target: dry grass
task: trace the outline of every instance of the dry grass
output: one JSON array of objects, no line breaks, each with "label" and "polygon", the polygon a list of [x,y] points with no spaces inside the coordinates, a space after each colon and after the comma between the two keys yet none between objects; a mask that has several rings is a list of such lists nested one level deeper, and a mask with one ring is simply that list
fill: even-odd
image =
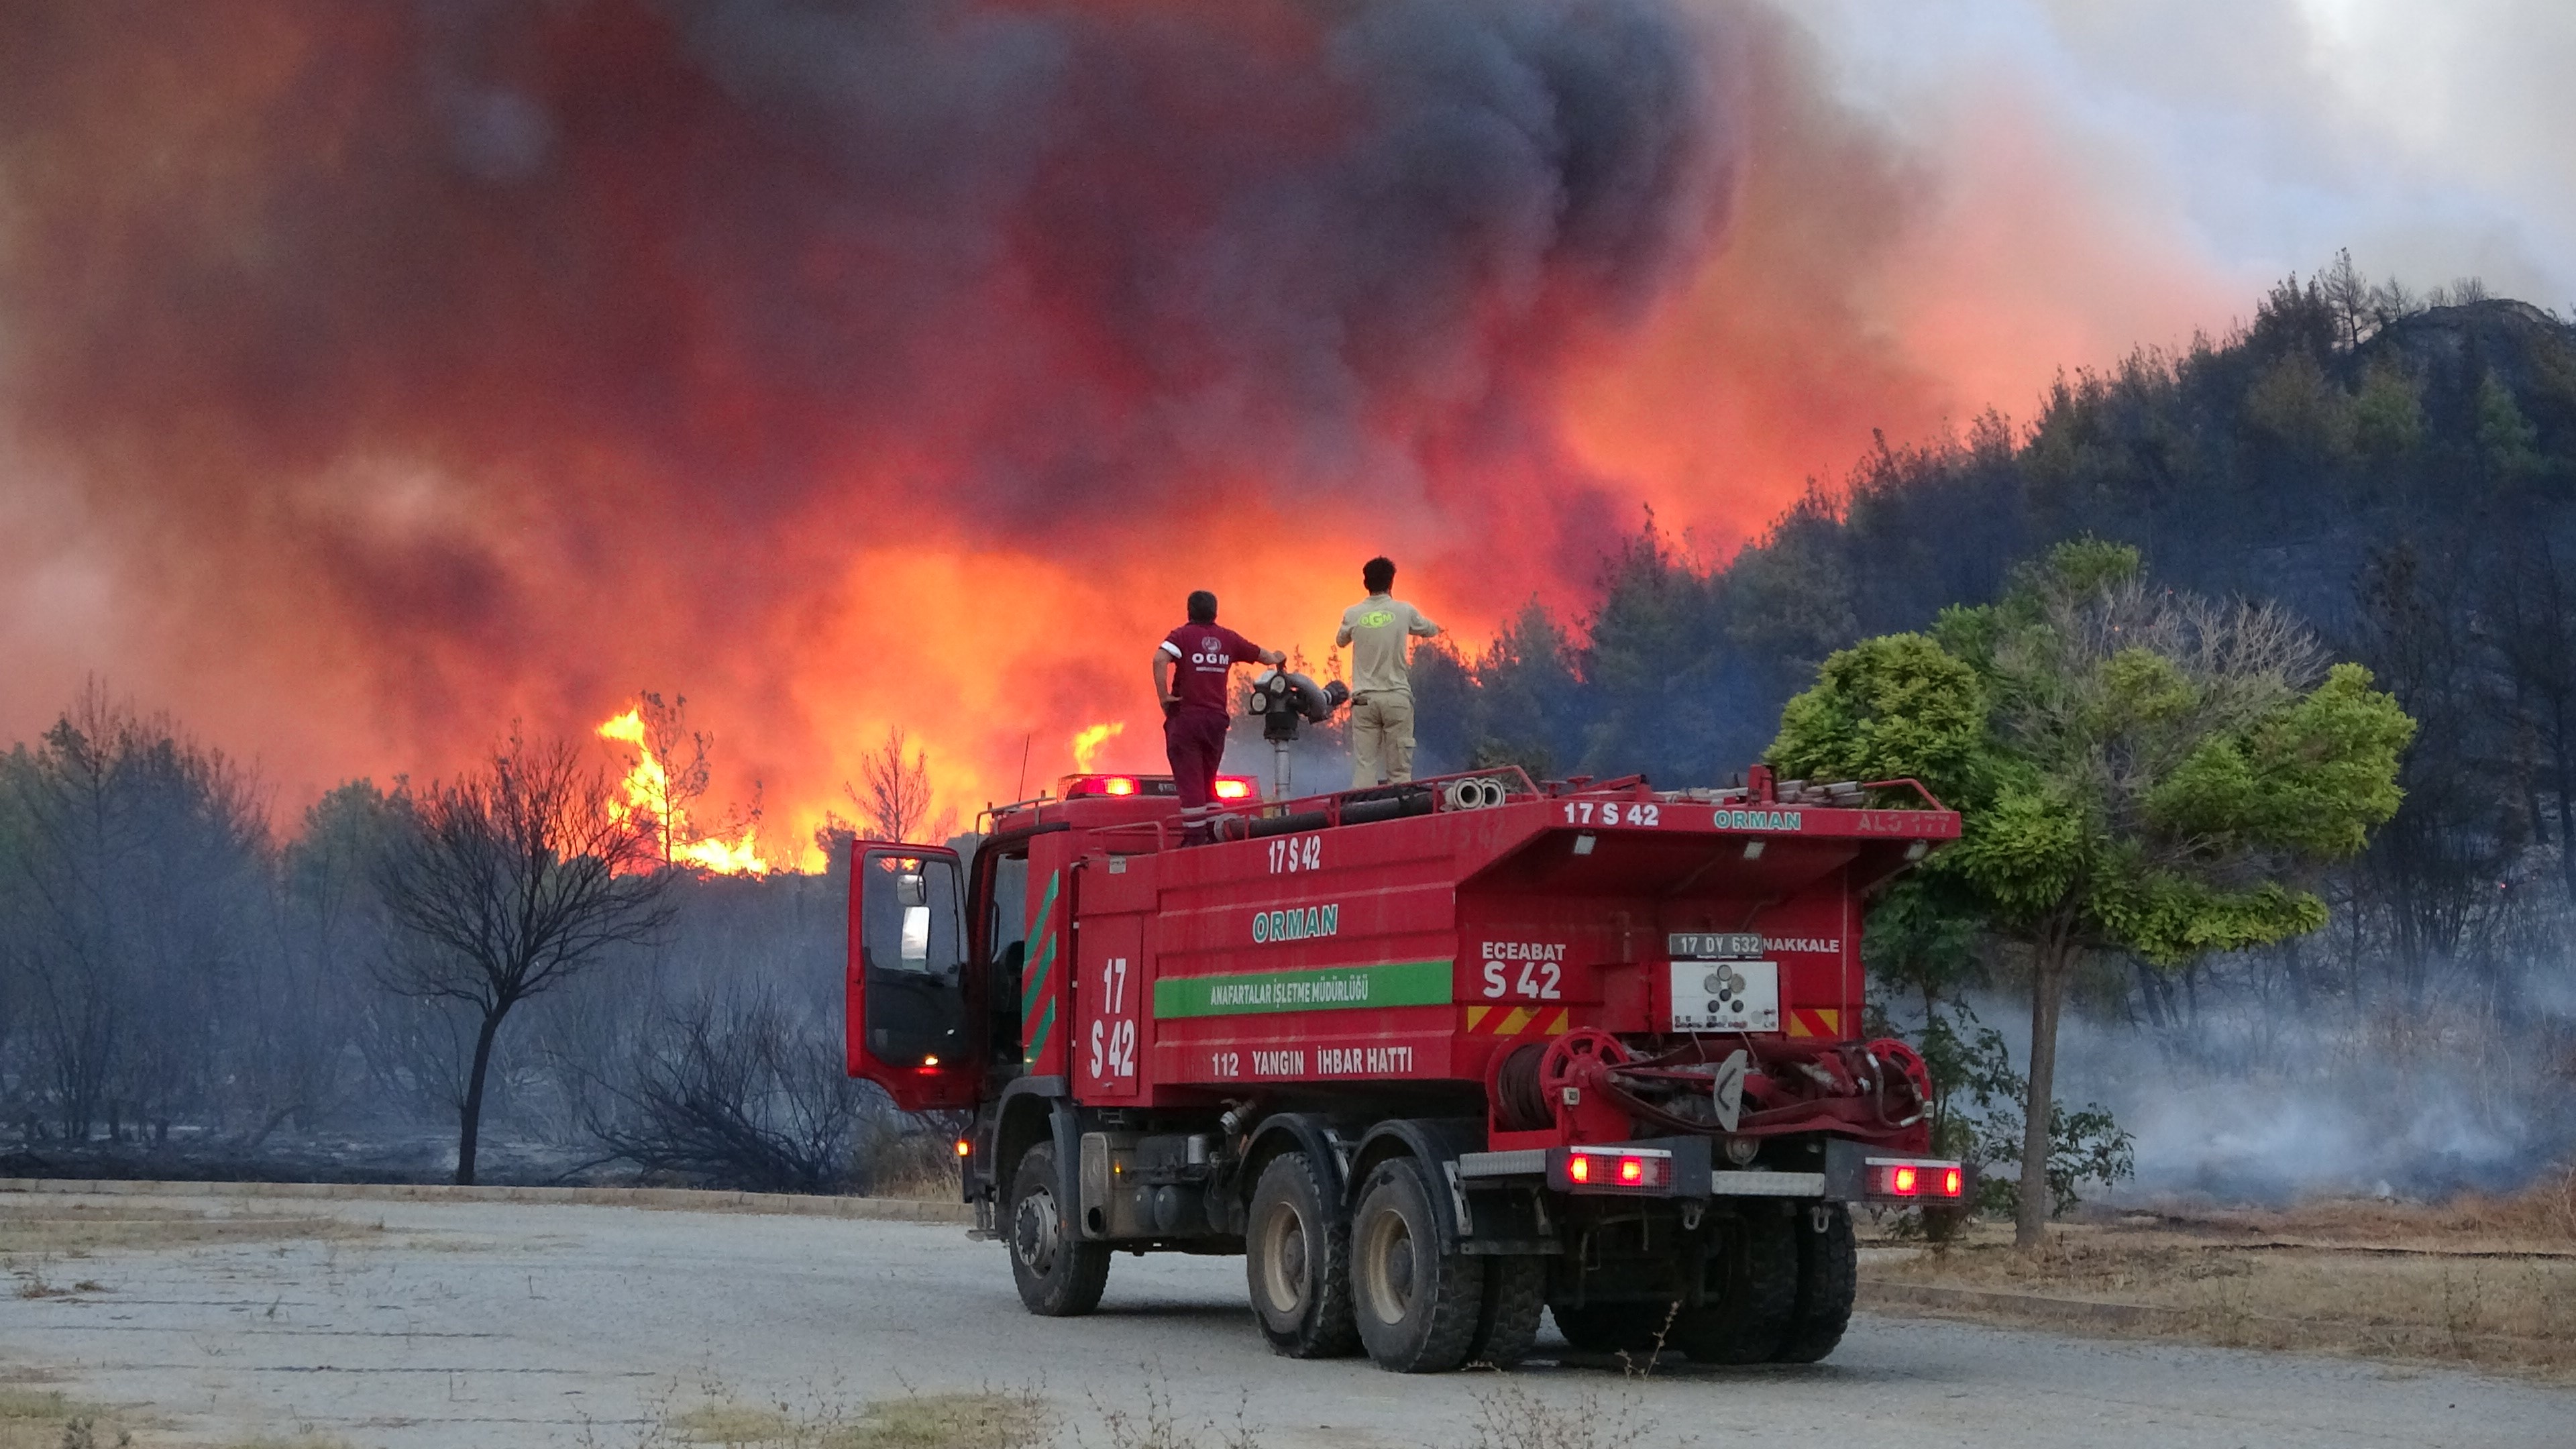
[{"label": "dry grass", "polygon": [[1562,1404],[1552,1403],[1522,1385],[1506,1382],[1495,1391],[1479,1396],[1473,1436],[1467,1449],[1628,1449],[1648,1442],[1651,1422],[1633,1393],[1607,1399],[1587,1391]]},{"label": "dry grass", "polygon": [[96,1251],[179,1248],[248,1241],[358,1237],[380,1233],[383,1227],[334,1216],[250,1211],[218,1212],[174,1207],[143,1201],[108,1199],[85,1202],[39,1197],[0,1203],[0,1257],[41,1256],[77,1257]]},{"label": "dry grass", "polygon": [[[1119,1407],[1103,1407],[1097,1397],[1093,1399],[1109,1449],[1260,1449],[1260,1441],[1247,1424],[1240,1407],[1230,1429],[1211,1420],[1184,1422],[1175,1412],[1168,1388],[1158,1370],[1140,1365],[1141,1388],[1127,1396]],[[1076,1449],[1085,1449],[1086,1442],[1078,1430],[1075,1435]]]},{"label": "dry grass", "polygon": [[1873,1250],[1862,1268],[1865,1285],[1919,1285],[2019,1297],[1948,1299],[1933,1306],[1882,1292],[1875,1300],[1895,1306],[2182,1338],[2233,1346],[2322,1350],[2466,1364],[2576,1378],[2576,1176],[2560,1173],[2523,1193],[2504,1198],[2467,1198],[2438,1206],[2363,1201],[2316,1203],[2284,1211],[2142,1214],[2055,1229],[2045,1248],[2030,1254],[2015,1252],[2002,1225],[1981,1224],[1947,1252],[1913,1248]]},{"label": "dry grass", "polygon": [[2366,1199],[2323,1200],[2280,1211],[2250,1210],[2202,1213],[2166,1219],[2177,1226],[2351,1244],[2399,1244],[2464,1249],[2576,1252],[2576,1165],[2554,1169],[2518,1193],[2502,1196],[2464,1194],[2442,1204],[2403,1203]]},{"label": "dry grass", "polygon": [[956,1202],[961,1200],[961,1164],[946,1134],[922,1132],[885,1140],[871,1155],[869,1176],[871,1197],[913,1201]]},{"label": "dry grass", "polygon": [[76,1402],[57,1392],[17,1387],[0,1387],[0,1449],[110,1449],[132,1443],[137,1421],[107,1407]]},{"label": "dry grass", "polygon": [[[912,1393],[852,1406],[824,1396],[806,1404],[749,1405],[717,1396],[683,1407],[668,1402],[659,1406],[636,1441],[637,1449],[677,1449],[681,1446],[716,1445],[739,1449],[1033,1449],[1052,1440],[1053,1420],[1042,1400],[1032,1392]],[[595,1434],[585,1437],[585,1444],[601,1443]]]}]

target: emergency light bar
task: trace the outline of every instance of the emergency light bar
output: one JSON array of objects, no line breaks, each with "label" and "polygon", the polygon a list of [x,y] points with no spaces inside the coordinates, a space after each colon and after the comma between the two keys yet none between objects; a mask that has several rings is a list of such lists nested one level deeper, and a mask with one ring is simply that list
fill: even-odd
[{"label": "emergency light bar", "polygon": [[[1088,797],[1171,797],[1177,794],[1176,784],[1170,776],[1114,774],[1081,774],[1060,778],[1058,793],[1065,798]],[[1219,776],[1215,785],[1215,797],[1220,800],[1249,800],[1255,798],[1257,782],[1251,777]]]}]

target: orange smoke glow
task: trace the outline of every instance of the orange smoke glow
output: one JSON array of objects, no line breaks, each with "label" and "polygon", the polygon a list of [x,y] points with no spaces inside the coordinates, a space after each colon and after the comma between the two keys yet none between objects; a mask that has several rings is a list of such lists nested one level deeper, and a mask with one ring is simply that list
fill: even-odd
[{"label": "orange smoke glow", "polygon": [[640,709],[631,708],[596,727],[599,737],[631,746],[637,758],[618,784],[624,799],[610,798],[605,807],[613,821],[635,821],[639,829],[650,831],[664,864],[685,866],[718,874],[767,874],[772,867],[758,849],[756,821],[745,825],[734,838],[693,834],[690,811],[676,793],[667,768],[650,746]]}]

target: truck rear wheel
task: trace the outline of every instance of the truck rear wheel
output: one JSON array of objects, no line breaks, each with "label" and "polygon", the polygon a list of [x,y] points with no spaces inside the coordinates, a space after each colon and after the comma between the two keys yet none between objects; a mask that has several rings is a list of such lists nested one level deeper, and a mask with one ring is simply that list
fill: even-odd
[{"label": "truck rear wheel", "polygon": [[1485,1258],[1485,1280],[1477,1325],[1467,1353],[1467,1361],[1506,1369],[1522,1361],[1534,1344],[1545,1307],[1546,1259],[1535,1255],[1499,1255]]},{"label": "truck rear wheel", "polygon": [[[1856,1296],[1856,1244],[1848,1211],[1842,1204],[1827,1204],[1801,1216],[1796,1226],[1799,1271],[1795,1306],[1787,1332],[1773,1355],[1774,1362],[1814,1363],[1830,1355],[1845,1332]],[[1821,1231],[1816,1228],[1819,1214],[1824,1225]]]},{"label": "truck rear wheel", "polygon": [[1350,1275],[1350,1227],[1338,1213],[1334,1195],[1306,1153],[1291,1151],[1271,1158],[1256,1182],[1247,1216],[1246,1255],[1249,1294],[1261,1329],[1275,1352],[1298,1359],[1348,1356],[1359,1342],[1352,1314]]},{"label": "truck rear wheel", "polygon": [[1412,1157],[1396,1157],[1376,1166],[1364,1188],[1351,1225],[1352,1300],[1359,1334],[1375,1364],[1396,1372],[1446,1372],[1465,1362],[1483,1314],[1486,1267],[1484,1257],[1440,1252],[1440,1235],[1422,1168]]},{"label": "truck rear wheel", "polygon": [[1735,1365],[1768,1362],[1780,1350],[1792,1325],[1798,1304],[1800,1259],[1794,1219],[1766,1206],[1750,1213],[1724,1243],[1725,1288],[1716,1301],[1678,1313],[1670,1339],[1694,1363]]},{"label": "truck rear wheel", "polygon": [[1022,1156],[1012,1178],[1007,1235],[1016,1287],[1028,1311],[1045,1316],[1078,1316],[1093,1312],[1102,1296],[1110,1264],[1108,1245],[1077,1240],[1071,1215],[1058,1200],[1058,1182],[1053,1144],[1044,1141],[1030,1147]]}]

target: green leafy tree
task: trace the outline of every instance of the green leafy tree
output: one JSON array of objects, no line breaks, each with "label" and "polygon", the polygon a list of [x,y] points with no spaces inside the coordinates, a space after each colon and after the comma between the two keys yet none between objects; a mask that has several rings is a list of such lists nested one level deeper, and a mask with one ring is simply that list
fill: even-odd
[{"label": "green leafy tree", "polygon": [[2504,482],[2522,482],[2543,471],[2546,463],[2538,449],[2538,431],[2521,409],[2513,391],[2491,372],[2481,379],[2476,396],[2476,442],[2480,458],[2494,479]]},{"label": "green leafy tree", "polygon": [[2354,440],[2360,451],[2379,458],[2396,457],[2413,451],[2422,444],[2426,429],[2420,386],[2393,358],[2383,357],[2366,369],[2353,407]]},{"label": "green leafy tree", "polygon": [[1997,937],[2027,950],[2033,979],[2032,1031],[2025,1088],[2016,1241],[2035,1246],[2050,1214],[2050,1133],[2058,1020],[2069,979],[2087,951],[2125,951],[2165,966],[2281,940],[2322,926],[2326,908],[2302,883],[2312,866],[2354,856],[2400,803],[2395,771],[2414,724],[2358,664],[2331,664],[2306,630],[2271,605],[2224,604],[2146,585],[2135,549],[2088,539],[2063,544],[2020,571],[1999,603],[1946,611],[1932,633],[1875,637],[1827,659],[1816,685],[1790,702],[1769,757],[1782,773],[1810,778],[1919,778],[1964,810],[1963,838],[1928,864],[1925,875]]}]

